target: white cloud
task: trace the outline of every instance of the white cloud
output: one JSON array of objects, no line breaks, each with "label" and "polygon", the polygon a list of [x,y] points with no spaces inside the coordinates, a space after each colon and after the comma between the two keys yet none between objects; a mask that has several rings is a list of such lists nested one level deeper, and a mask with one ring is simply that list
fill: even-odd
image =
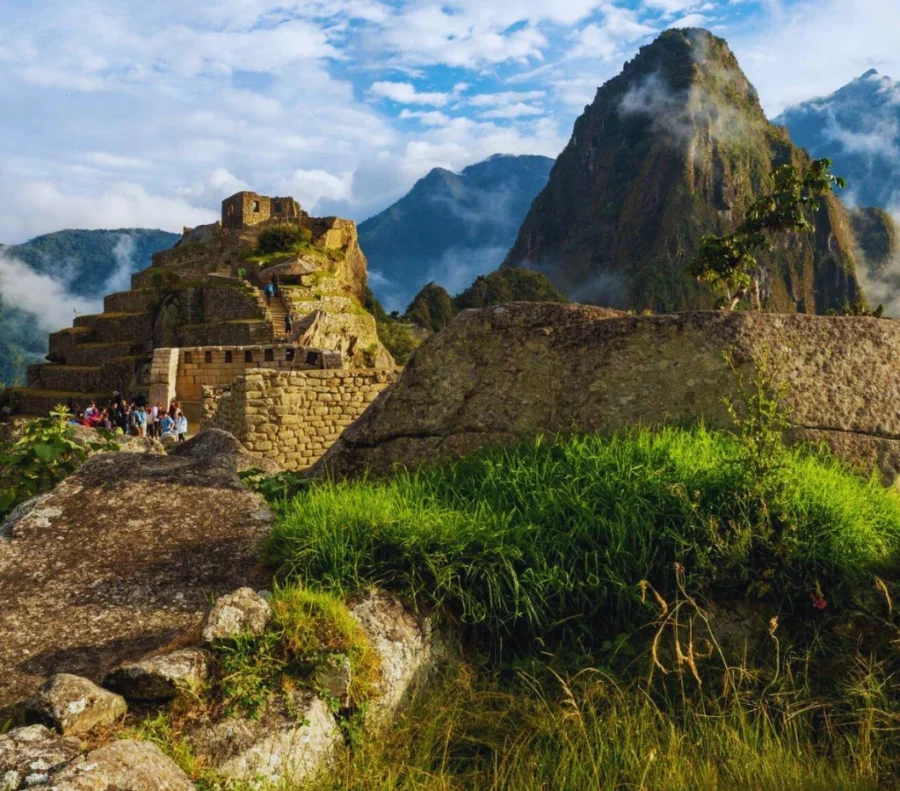
[{"label": "white cloud", "polygon": [[45,331],[52,332],[71,324],[73,316],[99,312],[103,303],[99,300],[81,298],[69,292],[64,281],[37,272],[17,258],[5,255],[0,250],[0,300],[7,306],[19,308],[33,314],[37,319],[39,327]]},{"label": "white cloud", "polygon": [[369,92],[374,96],[391,100],[400,104],[417,104],[441,107],[448,103],[451,97],[448,93],[432,92],[419,92],[411,83],[401,82],[379,81],[372,84]]}]

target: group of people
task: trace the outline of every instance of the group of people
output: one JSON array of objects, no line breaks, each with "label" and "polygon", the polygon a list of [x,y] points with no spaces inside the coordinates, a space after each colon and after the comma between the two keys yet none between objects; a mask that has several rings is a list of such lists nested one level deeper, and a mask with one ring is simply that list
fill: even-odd
[{"label": "group of people", "polygon": [[160,403],[149,404],[141,397],[128,401],[116,392],[107,407],[99,408],[94,400],[82,411],[77,405],[69,404],[71,415],[70,424],[113,430],[119,430],[126,435],[159,439],[171,437],[184,442],[188,432],[188,422],[177,401],[173,399],[167,411]]}]

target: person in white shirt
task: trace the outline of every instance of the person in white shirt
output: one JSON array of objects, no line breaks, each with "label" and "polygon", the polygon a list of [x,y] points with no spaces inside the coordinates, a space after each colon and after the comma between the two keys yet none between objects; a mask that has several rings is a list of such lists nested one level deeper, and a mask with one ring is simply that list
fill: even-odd
[{"label": "person in white shirt", "polygon": [[84,419],[89,421],[97,412],[96,402],[92,401],[89,407],[85,410],[84,415]]},{"label": "person in white shirt", "polygon": [[175,433],[177,434],[179,443],[185,441],[188,430],[188,421],[180,410],[177,414],[175,425]]}]

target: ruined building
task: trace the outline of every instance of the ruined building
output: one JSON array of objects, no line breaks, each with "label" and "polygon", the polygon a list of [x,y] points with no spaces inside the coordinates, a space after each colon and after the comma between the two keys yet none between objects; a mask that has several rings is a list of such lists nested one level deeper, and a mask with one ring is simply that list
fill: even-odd
[{"label": "ruined building", "polygon": [[[393,378],[394,361],[378,339],[374,317],[363,308],[368,264],[359,246],[355,223],[341,218],[311,218],[294,199],[241,192],[223,201],[221,222],[187,229],[173,248],[154,254],[151,267],[133,275],[131,290],[105,296],[103,314],[78,316],[73,326],[50,335],[48,362],[29,367],[27,387],[11,389],[10,403],[19,414],[42,415],[58,403],[83,406],[91,400],[106,403],[114,391],[166,404],[173,398],[180,400],[194,432],[202,423],[232,430],[253,450],[274,456],[286,467],[301,468],[310,464]],[[270,372],[265,381],[279,393],[263,397],[271,416],[237,405],[230,392],[235,382],[237,392],[247,393],[243,378],[258,369]],[[276,252],[263,252],[260,237],[274,227],[291,241]],[[269,279],[279,283],[279,294],[267,304],[262,287]],[[274,437],[267,420],[277,414],[279,427]],[[293,318],[292,332],[287,333],[285,315]]]}]

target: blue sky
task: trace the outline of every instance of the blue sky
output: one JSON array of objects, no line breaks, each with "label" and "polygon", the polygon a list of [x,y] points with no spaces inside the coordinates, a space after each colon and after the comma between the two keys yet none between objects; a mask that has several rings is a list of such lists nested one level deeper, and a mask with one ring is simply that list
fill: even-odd
[{"label": "blue sky", "polygon": [[437,165],[455,170],[499,152],[555,155],[566,143],[574,121],[600,84],[618,72],[626,59],[668,26],[704,26],[728,39],[772,117],[788,104],[831,92],[871,67],[900,79],[900,0],[351,0],[218,0],[214,3],[167,0],[0,0],[0,180],[6,196],[0,208],[0,242],[13,243],[64,227],[161,227],[172,230],[215,219],[221,198],[241,188],[296,196],[308,210],[364,219],[404,194],[415,180]]}]

